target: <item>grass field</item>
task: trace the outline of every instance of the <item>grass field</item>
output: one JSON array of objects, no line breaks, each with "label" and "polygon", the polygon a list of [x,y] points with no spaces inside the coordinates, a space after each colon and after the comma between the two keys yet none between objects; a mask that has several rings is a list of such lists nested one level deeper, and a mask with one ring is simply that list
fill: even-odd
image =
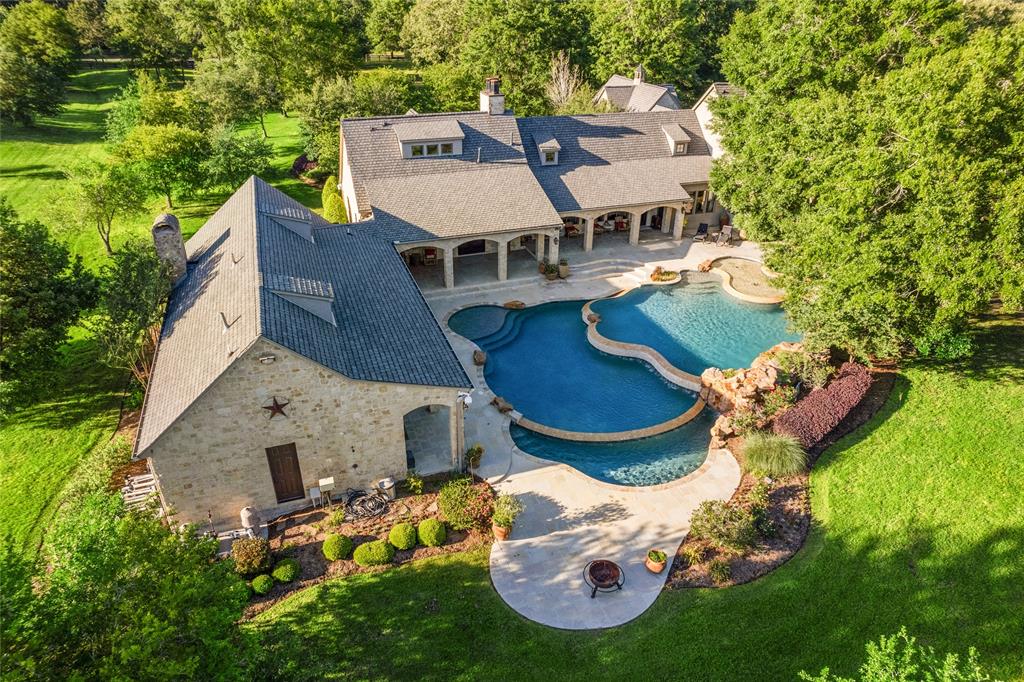
[{"label": "grass field", "polygon": [[264,635],[269,677],[279,679],[659,679],[792,680],[801,669],[816,672],[827,664],[836,673],[853,674],[863,657],[864,643],[905,626],[923,642],[943,651],[965,652],[972,644],[999,679],[1024,679],[1024,509],[1021,492],[1024,464],[1024,320],[993,322],[982,336],[982,353],[973,365],[954,369],[921,366],[906,369],[884,409],[867,425],[827,451],[812,474],[812,503],[816,524],[805,547],[786,565],[755,583],[721,590],[690,590],[664,593],[650,611],[626,626],[592,634],[557,631],[524,621],[504,605],[489,583],[486,550],[425,561],[386,572],[336,580],[306,590],[265,612],[250,626]]},{"label": "grass field", "polygon": [[[75,329],[73,337],[53,366],[51,395],[39,404],[28,406],[0,425],[0,531],[29,551],[36,547],[59,501],[59,492],[85,454],[111,435],[116,425],[124,376],[99,363],[96,344],[82,329]],[[104,120],[110,101],[131,77],[123,67],[85,69],[73,78],[69,91],[69,101],[61,115],[41,119],[32,127],[4,125],[0,130],[0,195],[8,197],[22,217],[38,219],[52,228],[56,228],[50,206],[63,178],[62,169],[81,158],[102,158],[108,153],[104,143]],[[320,192],[289,176],[290,165],[301,152],[297,118],[274,114],[267,117],[267,128],[276,153],[265,179],[312,208],[320,207]],[[101,241],[91,226],[64,226],[56,233],[95,271],[107,259]],[[228,192],[181,201],[175,209],[187,236],[194,232],[223,202]],[[114,227],[114,247],[131,235],[147,236],[152,217],[162,209],[162,200],[154,197],[148,211]]]}]

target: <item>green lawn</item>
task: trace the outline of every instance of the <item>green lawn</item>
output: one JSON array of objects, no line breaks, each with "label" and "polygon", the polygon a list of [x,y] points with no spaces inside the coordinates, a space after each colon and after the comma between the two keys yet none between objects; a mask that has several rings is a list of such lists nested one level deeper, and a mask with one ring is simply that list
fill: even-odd
[{"label": "green lawn", "polygon": [[0,427],[0,532],[12,539],[16,545],[30,552],[36,548],[51,517],[61,502],[59,493],[83,456],[99,443],[109,438],[116,426],[124,377],[100,364],[96,356],[97,346],[78,329],[54,365],[49,398],[19,412]]},{"label": "green lawn", "polygon": [[951,652],[977,646],[984,664],[1002,679],[1024,679],[1024,497],[1024,322],[992,322],[982,336],[981,358],[963,369],[914,366],[905,371],[886,406],[870,423],[832,448],[818,463],[812,475],[812,503],[816,523],[806,546],[790,561],[771,575],[747,585],[721,590],[688,590],[663,594],[650,611],[626,626],[592,634],[557,631],[526,622],[505,606],[489,584],[486,550],[430,560],[387,572],[331,581],[307,590],[267,611],[250,626],[264,635],[269,677],[293,679],[443,679],[688,679],[781,680],[828,665],[837,673],[852,674],[863,657],[863,643],[905,626],[923,642]]}]

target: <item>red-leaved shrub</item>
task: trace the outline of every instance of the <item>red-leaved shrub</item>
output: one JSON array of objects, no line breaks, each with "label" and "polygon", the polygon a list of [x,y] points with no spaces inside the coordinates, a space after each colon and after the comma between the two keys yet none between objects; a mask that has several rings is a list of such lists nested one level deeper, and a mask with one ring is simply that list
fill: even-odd
[{"label": "red-leaved shrub", "polygon": [[843,420],[846,416],[864,397],[872,383],[871,373],[862,365],[851,362],[844,363],[834,378],[825,388],[813,391],[776,419],[773,426],[774,433],[790,435],[798,439],[803,447],[810,448],[817,444]]}]

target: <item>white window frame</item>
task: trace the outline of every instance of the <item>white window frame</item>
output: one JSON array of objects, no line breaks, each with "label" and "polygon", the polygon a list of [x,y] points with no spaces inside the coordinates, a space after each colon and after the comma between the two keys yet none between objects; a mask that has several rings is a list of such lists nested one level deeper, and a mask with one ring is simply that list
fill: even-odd
[{"label": "white window frame", "polygon": [[558,165],[558,158],[559,154],[558,150],[543,150],[541,160],[543,165]]},{"label": "white window frame", "polygon": [[414,144],[410,146],[410,158],[417,158],[425,156],[425,145],[421,144]]}]

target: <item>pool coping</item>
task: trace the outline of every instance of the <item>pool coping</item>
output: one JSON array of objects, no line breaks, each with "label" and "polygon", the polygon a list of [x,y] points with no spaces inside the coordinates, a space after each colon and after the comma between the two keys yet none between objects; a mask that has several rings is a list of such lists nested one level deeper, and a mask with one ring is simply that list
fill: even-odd
[{"label": "pool coping", "polygon": [[723,289],[732,296],[746,302],[762,304],[778,304],[785,300],[786,296],[784,294],[777,296],[757,296],[740,292],[732,284],[732,276],[727,272],[713,265],[719,261],[727,259],[742,260],[758,264],[765,275],[770,277],[766,271],[763,263],[753,259],[730,255],[716,258],[711,261],[712,267],[709,273],[713,273],[722,280]]}]

